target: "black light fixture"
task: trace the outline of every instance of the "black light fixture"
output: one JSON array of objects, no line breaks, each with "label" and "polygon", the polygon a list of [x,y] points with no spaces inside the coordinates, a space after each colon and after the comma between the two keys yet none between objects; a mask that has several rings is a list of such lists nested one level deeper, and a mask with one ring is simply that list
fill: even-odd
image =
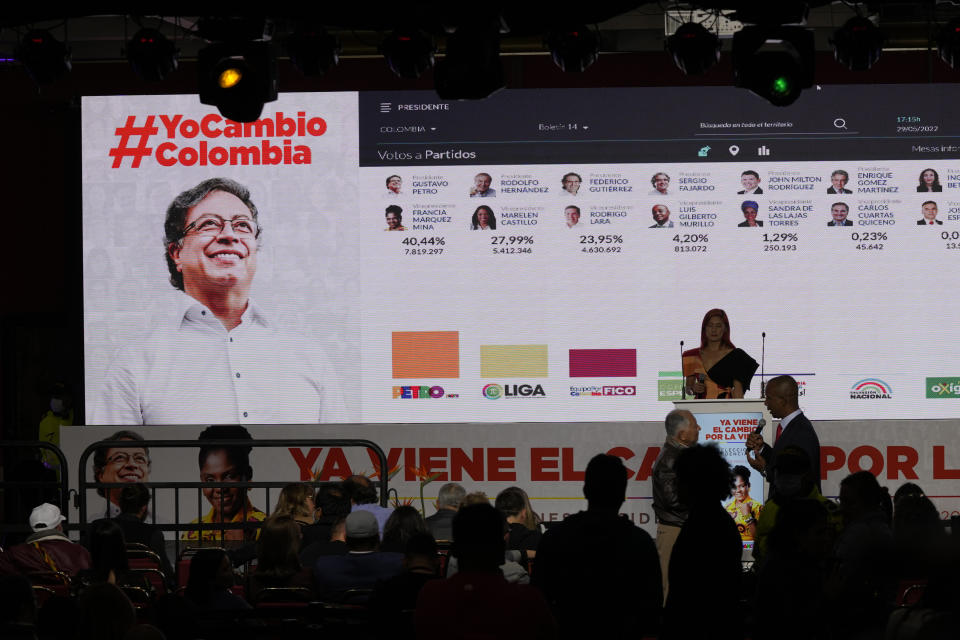
[{"label": "black light fixture", "polygon": [[746,26],[733,36],[733,66],[736,86],[747,88],[777,106],[786,106],[796,101],[803,89],[812,87],[814,76],[814,39],[812,31],[803,27],[787,26]]},{"label": "black light fixture", "polygon": [[27,72],[37,84],[50,84],[57,78],[71,70],[70,51],[68,47],[56,39],[47,30],[31,30],[21,40],[15,52],[15,56],[24,66]]},{"label": "black light fixture", "polygon": [[136,73],[145,80],[154,82],[162,80],[169,73],[177,69],[178,65],[178,57],[176,47],[162,33],[155,29],[149,28],[144,28],[137,31],[127,44],[127,58]]},{"label": "black light fixture", "polygon": [[665,46],[667,50],[672,56],[676,65],[687,75],[698,75],[702,74],[715,65],[720,57],[721,42],[718,36],[707,29],[700,23],[689,22],[678,27],[676,31],[666,39]]},{"label": "black light fixture", "polygon": [[338,39],[329,33],[321,26],[298,26],[283,42],[284,49],[292,62],[305,76],[322,76],[338,64],[341,45]]},{"label": "black light fixture", "polygon": [[224,117],[237,122],[253,122],[259,118],[265,103],[276,100],[278,95],[276,57],[269,43],[257,41],[237,43],[216,43],[209,45],[200,51],[198,57],[199,83],[199,95],[201,103],[216,106]]},{"label": "black light fixture", "polygon": [[879,28],[866,17],[854,16],[847,21],[844,25],[835,31],[830,41],[834,49],[835,59],[844,66],[853,71],[864,71],[869,70],[881,55],[884,37]]},{"label": "black light fixture", "polygon": [[402,78],[414,79],[419,78],[421,74],[434,66],[436,48],[430,36],[415,28],[398,28],[386,37],[381,44],[380,49],[389,67],[394,74]]},{"label": "black light fixture", "polygon": [[955,69],[960,65],[960,18],[954,18],[946,23],[940,30],[938,37],[938,48],[941,59],[952,68]]},{"label": "black light fixture", "polygon": [[459,26],[447,39],[445,56],[437,62],[434,72],[435,88],[439,98],[449,100],[478,99],[485,98],[504,87],[504,76],[500,56],[500,43],[499,24],[493,21],[484,24],[481,20],[480,24],[468,24]]},{"label": "black light fixture", "polygon": [[591,30],[585,25],[580,25],[556,29],[547,34],[546,44],[550,51],[554,63],[562,70],[566,72],[582,72],[597,60],[599,53],[599,39],[596,33]]}]

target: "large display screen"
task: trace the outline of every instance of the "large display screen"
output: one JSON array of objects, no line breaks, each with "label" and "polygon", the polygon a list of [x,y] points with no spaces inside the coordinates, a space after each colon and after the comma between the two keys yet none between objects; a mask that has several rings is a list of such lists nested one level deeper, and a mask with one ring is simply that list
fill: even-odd
[{"label": "large display screen", "polygon": [[[732,342],[761,363],[745,397],[759,397],[761,375],[792,374],[801,385],[801,406],[815,419],[960,417],[960,375],[949,329],[960,310],[951,281],[960,256],[960,125],[947,116],[960,91],[949,85],[828,86],[807,92],[790,108],[774,108],[742,89],[716,88],[503,91],[482,102],[442,102],[429,92],[289,94],[266,106],[262,120],[252,125],[231,124],[190,96],[84,98],[83,110],[86,405],[89,424],[561,422],[661,420],[680,393],[681,349],[698,347],[704,312],[722,307],[729,316]],[[248,191],[208,198],[191,188],[222,177]]]}]

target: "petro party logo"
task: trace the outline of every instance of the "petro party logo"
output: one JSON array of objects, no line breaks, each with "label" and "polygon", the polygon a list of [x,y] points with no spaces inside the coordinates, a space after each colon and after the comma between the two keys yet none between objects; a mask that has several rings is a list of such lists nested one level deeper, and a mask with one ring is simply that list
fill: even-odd
[{"label": "petro party logo", "polygon": [[888,399],[892,398],[892,390],[890,386],[882,380],[873,378],[863,379],[857,382],[851,387],[850,394],[850,399]]},{"label": "petro party logo", "polygon": [[926,377],[926,398],[951,399],[955,399],[960,398],[960,377]]},{"label": "petro party logo", "polygon": [[485,398],[493,400],[504,398],[520,398],[545,397],[546,394],[541,384],[532,385],[528,384],[508,384],[504,385],[494,384],[488,384],[483,387],[482,393]]},{"label": "petro party logo", "polygon": [[421,385],[419,386],[415,385],[413,386],[394,386],[392,389],[392,397],[395,399],[434,399],[446,397],[451,398],[459,397],[459,394],[451,393],[445,393],[444,388],[438,385],[430,386]]}]

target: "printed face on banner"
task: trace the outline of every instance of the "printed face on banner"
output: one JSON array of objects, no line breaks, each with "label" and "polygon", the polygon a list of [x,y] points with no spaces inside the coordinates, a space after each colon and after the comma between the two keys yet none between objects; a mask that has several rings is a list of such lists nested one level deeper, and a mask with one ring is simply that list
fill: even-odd
[{"label": "printed face on banner", "polygon": [[[209,451],[200,471],[200,482],[243,482],[248,480],[230,458],[228,451],[221,449]],[[213,522],[228,521],[234,518],[244,505],[246,492],[240,488],[203,488],[203,494],[212,507],[214,512]]]}]

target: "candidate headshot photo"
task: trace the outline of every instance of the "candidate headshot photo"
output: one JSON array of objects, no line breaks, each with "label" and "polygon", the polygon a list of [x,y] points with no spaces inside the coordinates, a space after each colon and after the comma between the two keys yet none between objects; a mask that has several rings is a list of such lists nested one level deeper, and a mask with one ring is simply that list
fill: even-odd
[{"label": "candidate headshot photo", "polygon": [[580,223],[581,211],[578,206],[571,205],[564,208],[564,213],[566,225],[567,228],[581,227],[583,225]]},{"label": "candidate headshot photo", "polygon": [[580,175],[573,172],[571,172],[564,175],[561,182],[562,186],[562,192],[563,194],[576,196],[582,183],[582,179]]},{"label": "candidate headshot photo", "polygon": [[480,205],[475,211],[472,216],[470,230],[496,230],[496,221],[494,213],[492,209],[485,205]]},{"label": "candidate headshot photo", "polygon": [[384,230],[387,231],[406,231],[406,229],[402,223],[402,208],[396,205],[389,205],[385,211],[385,218],[387,226]]},{"label": "candidate headshot photo", "polygon": [[756,201],[748,200],[741,203],[741,209],[745,220],[737,225],[739,227],[763,227],[763,221],[757,219],[759,207],[758,203]]},{"label": "candidate headshot photo", "polygon": [[942,192],[942,185],[940,184],[938,172],[930,167],[922,171],[919,177],[919,183],[916,189],[917,192]]},{"label": "candidate headshot photo", "polygon": [[[243,426],[232,424],[208,426],[197,438],[201,444],[198,456],[198,463],[201,483],[237,483],[253,481],[253,470],[249,458],[252,448],[253,438]],[[211,508],[206,514],[192,520],[191,524],[203,523],[212,527],[183,532],[181,539],[209,541],[256,540],[258,530],[254,527],[231,529],[216,528],[216,525],[249,522],[262,522],[266,517],[265,513],[253,505],[248,496],[250,489],[243,487],[205,487],[200,490]],[[202,444],[206,441],[237,441],[236,445]]]},{"label": "candidate headshot photo", "polygon": [[746,170],[741,175],[741,184],[743,189],[737,192],[737,194],[763,194],[763,189],[759,186],[760,178],[758,172],[751,170]]},{"label": "candidate headshot photo", "polygon": [[831,214],[832,218],[827,224],[828,227],[846,227],[853,226],[853,222],[848,219],[849,209],[848,204],[841,202],[836,202],[831,205]]},{"label": "candidate headshot photo", "polygon": [[386,196],[398,196],[403,195],[402,190],[402,178],[398,175],[392,175],[386,178]]},{"label": "candidate headshot photo", "polygon": [[832,172],[830,179],[831,181],[831,185],[827,190],[827,194],[852,194],[852,191],[846,188],[846,186],[849,180],[849,175],[847,171],[839,169]]},{"label": "candidate headshot photo", "polygon": [[921,207],[923,218],[917,221],[917,225],[943,225],[942,221],[937,219],[938,209],[936,202],[932,201],[925,201]]},{"label": "candidate headshot photo", "polygon": [[674,223],[670,219],[670,209],[665,205],[661,204],[657,204],[652,206],[652,216],[655,223],[648,228],[674,228]]},{"label": "candidate headshot photo", "polygon": [[[138,433],[131,430],[120,430],[102,440],[116,443],[109,447],[96,449],[92,457],[94,481],[98,483],[145,483],[150,481],[151,462],[149,449],[136,443],[145,439]],[[119,504],[122,488],[97,488],[97,494],[106,498],[107,506],[104,517],[113,517],[120,514]]]},{"label": "candidate headshot photo", "polygon": [[472,186],[469,192],[469,197],[496,197],[496,190],[491,187],[492,183],[492,177],[487,173],[478,173],[474,178]]},{"label": "candidate headshot photo", "polygon": [[336,374],[318,343],[287,328],[282,318],[274,318],[255,302],[250,295],[264,238],[261,216],[246,187],[229,178],[211,178],[177,195],[167,209],[164,223],[164,254],[171,286],[182,293],[168,311],[151,320],[146,334],[121,346],[107,367],[102,387],[96,392],[88,417],[88,424],[103,424],[292,423],[345,422],[345,407]]},{"label": "candidate headshot photo", "polygon": [[663,172],[658,172],[651,177],[651,183],[654,188],[650,191],[648,195],[669,195],[670,176]]}]

